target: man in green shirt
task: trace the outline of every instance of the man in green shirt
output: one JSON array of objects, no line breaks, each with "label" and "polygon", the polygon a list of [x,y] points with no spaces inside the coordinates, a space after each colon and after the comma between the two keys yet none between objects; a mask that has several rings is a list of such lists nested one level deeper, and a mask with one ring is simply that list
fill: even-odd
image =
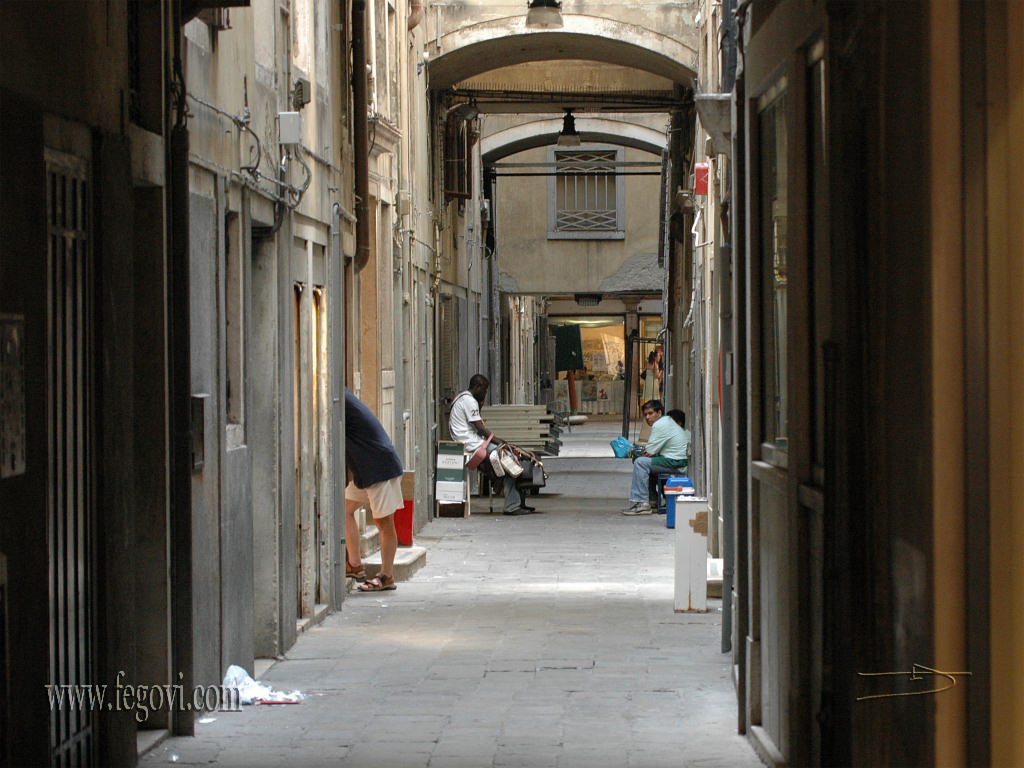
[{"label": "man in green shirt", "polygon": [[651,427],[651,432],[642,454],[634,461],[632,482],[629,496],[630,506],[623,510],[624,515],[638,515],[651,514],[654,510],[649,498],[649,481],[652,468],[683,469],[687,467],[690,438],[690,434],[670,417],[664,414],[664,407],[661,401],[654,399],[643,403],[642,410],[644,419]]}]

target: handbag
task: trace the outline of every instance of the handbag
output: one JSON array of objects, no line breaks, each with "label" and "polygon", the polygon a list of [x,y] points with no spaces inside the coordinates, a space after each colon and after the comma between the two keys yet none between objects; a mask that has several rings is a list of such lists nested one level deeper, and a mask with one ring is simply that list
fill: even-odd
[{"label": "handbag", "polygon": [[626,438],[622,436],[619,436],[614,439],[610,443],[614,453],[617,458],[625,458],[629,457],[632,446],[631,442]]},{"label": "handbag", "polygon": [[488,453],[487,462],[484,466],[487,467],[486,473],[496,478],[504,477],[505,473],[500,457],[500,451],[495,450]]},{"label": "handbag", "polygon": [[467,461],[466,465],[468,469],[476,469],[481,463],[487,455],[487,449],[493,437],[493,433],[486,438],[486,439],[482,445],[477,448]]},{"label": "handbag", "polygon": [[523,471],[518,480],[519,484],[524,486],[539,487],[544,487],[546,484],[546,479],[547,475],[541,462],[532,458],[524,457],[519,460]]},{"label": "handbag", "polygon": [[501,466],[505,474],[513,478],[518,478],[523,472],[523,468],[519,460],[511,446],[506,443],[499,448],[497,452]]}]

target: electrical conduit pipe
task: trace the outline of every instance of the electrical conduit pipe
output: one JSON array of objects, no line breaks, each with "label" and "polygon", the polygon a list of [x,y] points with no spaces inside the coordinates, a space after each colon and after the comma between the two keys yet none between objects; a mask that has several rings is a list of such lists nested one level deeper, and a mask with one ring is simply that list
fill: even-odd
[{"label": "electrical conduit pipe", "polygon": [[354,120],[353,136],[355,160],[355,182],[356,250],[353,266],[355,273],[359,273],[367,264],[370,256],[369,233],[369,179],[368,112],[366,58],[366,0],[353,0],[352,7],[353,100]]}]

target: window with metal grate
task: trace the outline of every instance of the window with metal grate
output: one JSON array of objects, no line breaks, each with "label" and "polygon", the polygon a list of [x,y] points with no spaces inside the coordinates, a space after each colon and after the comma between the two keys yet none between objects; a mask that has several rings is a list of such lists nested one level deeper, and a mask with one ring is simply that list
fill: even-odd
[{"label": "window with metal grate", "polygon": [[576,150],[550,149],[549,160],[554,162],[555,172],[548,180],[548,239],[620,239],[624,237],[624,188],[619,169],[623,159],[623,150],[608,148],[585,148]]}]

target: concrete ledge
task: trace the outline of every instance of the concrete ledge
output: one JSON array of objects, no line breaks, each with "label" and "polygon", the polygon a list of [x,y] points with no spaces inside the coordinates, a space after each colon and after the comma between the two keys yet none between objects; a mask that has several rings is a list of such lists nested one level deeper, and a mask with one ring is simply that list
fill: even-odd
[{"label": "concrete ledge", "polygon": [[[404,581],[411,577],[414,573],[426,564],[426,548],[418,546],[399,547],[396,554],[394,565],[394,576],[396,581]],[[371,578],[379,573],[381,565],[381,557],[379,551],[363,559],[363,563],[368,577]]]},{"label": "concrete ledge", "polygon": [[722,586],[723,560],[720,558],[708,558],[707,563],[707,582],[706,593],[707,597],[722,598]]},{"label": "concrete ledge", "polygon": [[781,753],[776,746],[769,733],[762,727],[758,725],[752,725],[749,730],[748,735],[748,739],[758,756],[765,765],[775,768],[787,764]]},{"label": "concrete ledge", "polygon": [[296,621],[296,626],[297,634],[301,634],[314,626],[320,624],[329,612],[329,607],[325,604],[317,604],[314,608],[314,612],[312,617],[307,617],[301,618]]},{"label": "concrete ledge", "polygon": [[137,756],[140,757],[155,747],[163,741],[170,735],[168,729],[153,729],[151,730],[138,730],[136,738],[137,742]]},{"label": "concrete ledge", "polygon": [[272,658],[255,658],[254,663],[253,678],[256,680],[260,680],[273,665],[277,663],[278,659]]}]

